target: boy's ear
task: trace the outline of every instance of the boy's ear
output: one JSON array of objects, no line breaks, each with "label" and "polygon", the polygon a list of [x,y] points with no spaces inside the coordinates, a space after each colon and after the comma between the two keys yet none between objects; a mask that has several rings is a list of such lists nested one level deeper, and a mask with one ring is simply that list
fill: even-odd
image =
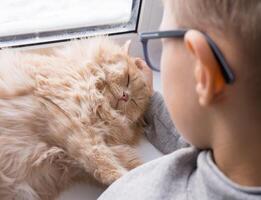
[{"label": "boy's ear", "polygon": [[127,54],[129,54],[130,47],[131,43],[131,40],[127,40],[122,47],[123,51]]},{"label": "boy's ear", "polygon": [[200,106],[206,106],[214,102],[224,91],[225,81],[223,77],[221,72],[220,67],[210,47],[205,37],[201,32],[195,30],[191,30],[186,33],[185,38],[185,43],[187,48],[194,56],[196,60],[195,65],[194,71],[196,82],[196,90],[198,95]]}]

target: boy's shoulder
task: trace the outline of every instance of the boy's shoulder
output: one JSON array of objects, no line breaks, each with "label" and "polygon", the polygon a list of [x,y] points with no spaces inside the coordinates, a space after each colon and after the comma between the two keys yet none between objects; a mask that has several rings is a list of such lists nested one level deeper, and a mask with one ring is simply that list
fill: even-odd
[{"label": "boy's shoulder", "polygon": [[186,147],[188,148],[183,148],[172,153],[150,162],[143,165],[131,171],[123,177],[114,183],[100,196],[99,200],[123,200],[121,199],[128,200],[143,200],[148,199],[152,200],[165,199],[171,199],[174,193],[177,199],[185,199],[186,195],[186,189],[188,178],[195,169],[197,164],[197,159],[199,151],[193,147]]}]

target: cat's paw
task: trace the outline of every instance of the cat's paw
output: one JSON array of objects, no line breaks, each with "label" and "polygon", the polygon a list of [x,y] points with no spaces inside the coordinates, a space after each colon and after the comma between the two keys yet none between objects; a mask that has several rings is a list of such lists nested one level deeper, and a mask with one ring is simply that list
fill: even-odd
[{"label": "cat's paw", "polygon": [[97,180],[106,185],[110,185],[111,184],[115,181],[121,177],[128,172],[126,171],[128,170],[101,170],[103,171],[99,170],[96,170],[94,174],[94,176]]}]

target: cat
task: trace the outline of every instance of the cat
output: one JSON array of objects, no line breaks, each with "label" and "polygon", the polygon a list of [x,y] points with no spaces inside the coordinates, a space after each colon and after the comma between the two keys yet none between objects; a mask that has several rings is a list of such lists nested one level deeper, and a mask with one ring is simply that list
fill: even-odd
[{"label": "cat", "polygon": [[122,46],[118,45],[107,36],[72,41],[64,46],[54,48],[47,53],[39,53],[7,49],[0,51],[0,196],[0,200],[53,200],[67,187],[73,182],[83,180],[90,176],[103,185],[109,185],[130,170],[138,166],[142,163],[136,154],[134,146],[143,133],[144,125],[143,115],[149,105],[149,90],[141,71],[135,63],[133,58],[128,54],[129,42]]}]

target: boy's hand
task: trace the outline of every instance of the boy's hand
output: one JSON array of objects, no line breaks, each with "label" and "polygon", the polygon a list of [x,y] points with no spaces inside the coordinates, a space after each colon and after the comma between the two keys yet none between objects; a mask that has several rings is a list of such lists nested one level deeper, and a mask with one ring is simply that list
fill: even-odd
[{"label": "boy's hand", "polygon": [[149,87],[150,92],[150,96],[152,96],[154,92],[153,87],[153,76],[152,71],[146,63],[145,61],[140,58],[135,58],[135,63],[142,72],[145,78],[147,86]]}]

